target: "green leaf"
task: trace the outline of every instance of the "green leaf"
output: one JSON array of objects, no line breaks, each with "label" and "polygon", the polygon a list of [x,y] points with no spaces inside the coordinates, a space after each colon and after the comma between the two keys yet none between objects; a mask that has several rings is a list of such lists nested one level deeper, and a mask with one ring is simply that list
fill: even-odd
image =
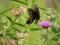
[{"label": "green leaf", "polygon": [[3,34],[0,34],[0,36],[3,36]]},{"label": "green leaf", "polygon": [[26,0],[25,0],[26,2],[28,1]]},{"label": "green leaf", "polygon": [[31,28],[30,30],[34,31],[39,30],[41,30],[41,28]]},{"label": "green leaf", "polygon": [[20,31],[20,30],[14,27],[12,27],[14,30],[19,31]]},{"label": "green leaf", "polygon": [[14,23],[14,24],[24,27],[22,26],[26,26],[25,25],[18,23]]},{"label": "green leaf", "polygon": [[11,10],[13,8],[9,8],[11,9],[8,9],[0,13],[0,15],[5,13]]},{"label": "green leaf", "polygon": [[17,38],[15,34],[13,35],[11,35],[11,39],[13,39],[17,40]]},{"label": "green leaf", "polygon": [[58,38],[54,37],[52,37],[51,40],[58,41]]},{"label": "green leaf", "polygon": [[6,18],[9,19],[10,22],[12,22],[12,19],[9,17]]},{"label": "green leaf", "polygon": [[46,11],[46,9],[45,8],[37,7],[40,9]]},{"label": "green leaf", "polygon": [[12,36],[13,38],[13,39],[17,40],[17,37],[16,36]]},{"label": "green leaf", "polygon": [[17,0],[10,0],[13,1],[23,4],[27,6],[27,3]]}]

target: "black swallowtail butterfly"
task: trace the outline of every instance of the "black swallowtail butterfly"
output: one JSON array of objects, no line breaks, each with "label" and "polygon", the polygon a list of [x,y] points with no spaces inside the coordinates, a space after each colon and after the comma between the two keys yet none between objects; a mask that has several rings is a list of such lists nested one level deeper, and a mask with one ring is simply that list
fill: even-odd
[{"label": "black swallowtail butterfly", "polygon": [[36,22],[40,19],[40,15],[37,5],[35,3],[35,6],[34,4],[32,8],[28,8],[27,10],[28,12],[28,16],[29,14],[30,18],[29,17],[27,21],[26,24],[30,24],[35,20],[36,25],[38,23]]}]

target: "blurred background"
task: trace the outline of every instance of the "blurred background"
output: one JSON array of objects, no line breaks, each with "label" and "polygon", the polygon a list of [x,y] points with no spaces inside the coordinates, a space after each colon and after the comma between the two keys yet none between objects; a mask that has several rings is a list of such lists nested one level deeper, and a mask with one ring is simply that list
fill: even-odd
[{"label": "blurred background", "polygon": [[[60,0],[0,0],[0,45],[60,45]],[[28,12],[24,10],[28,10],[27,9],[32,7],[33,4],[36,4],[38,7],[40,14],[41,17],[40,18],[37,23],[36,25],[34,22],[32,24],[28,25],[27,26],[26,21],[29,17]],[[51,22],[52,25],[49,29],[48,27],[48,32],[46,31],[47,29],[42,28],[39,26],[38,26],[41,21],[47,21]],[[19,8],[23,7],[22,8],[22,9]],[[45,35],[49,34],[48,35],[48,36]],[[45,38],[48,37],[48,39]]]}]

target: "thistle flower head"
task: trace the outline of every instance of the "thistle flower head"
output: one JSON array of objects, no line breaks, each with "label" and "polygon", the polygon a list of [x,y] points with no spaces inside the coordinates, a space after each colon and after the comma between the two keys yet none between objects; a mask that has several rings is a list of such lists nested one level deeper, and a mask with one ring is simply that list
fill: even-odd
[{"label": "thistle flower head", "polygon": [[47,28],[51,26],[51,23],[48,21],[44,21],[40,23],[39,22],[39,26],[44,27],[42,28]]},{"label": "thistle flower head", "polygon": [[16,45],[16,43],[14,39],[11,40],[11,45]]},{"label": "thistle flower head", "polygon": [[21,12],[25,12],[26,10],[27,9],[23,7],[19,7],[19,11]]},{"label": "thistle flower head", "polygon": [[20,12],[16,10],[12,10],[12,12],[11,13],[16,16],[17,16],[21,13]]},{"label": "thistle flower head", "polygon": [[24,38],[28,38],[29,36],[27,32],[25,33],[24,34]]}]

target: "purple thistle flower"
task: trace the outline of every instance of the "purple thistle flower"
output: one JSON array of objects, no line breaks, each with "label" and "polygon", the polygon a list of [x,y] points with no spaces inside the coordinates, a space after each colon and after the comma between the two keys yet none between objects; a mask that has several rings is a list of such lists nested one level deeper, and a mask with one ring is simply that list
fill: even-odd
[{"label": "purple thistle flower", "polygon": [[40,26],[44,28],[47,28],[51,26],[51,23],[48,21],[41,21],[43,22],[39,23],[39,27]]}]

